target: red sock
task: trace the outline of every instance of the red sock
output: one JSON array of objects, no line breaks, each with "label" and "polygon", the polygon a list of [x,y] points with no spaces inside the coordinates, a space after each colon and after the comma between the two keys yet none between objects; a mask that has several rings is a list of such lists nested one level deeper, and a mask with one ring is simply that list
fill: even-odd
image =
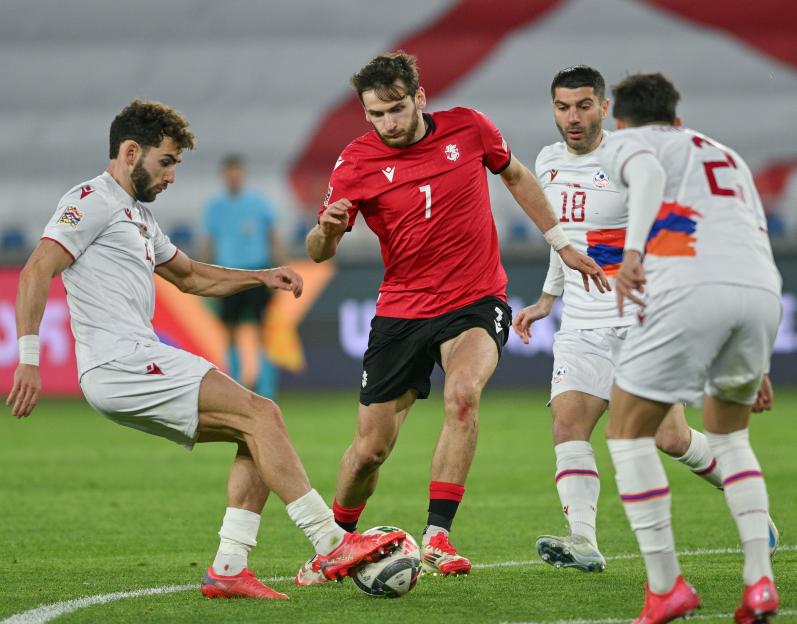
[{"label": "red sock", "polygon": [[336,523],[347,532],[351,532],[355,531],[359,519],[366,505],[366,503],[356,507],[349,508],[341,506],[336,500],[333,500],[333,513]]}]

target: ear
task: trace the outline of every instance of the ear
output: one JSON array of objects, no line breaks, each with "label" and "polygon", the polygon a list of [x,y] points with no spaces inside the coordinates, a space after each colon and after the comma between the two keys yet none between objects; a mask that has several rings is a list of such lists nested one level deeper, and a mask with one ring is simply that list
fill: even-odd
[{"label": "ear", "polygon": [[426,108],[427,102],[426,96],[424,88],[419,86],[417,92],[416,90],[415,99],[417,108],[422,111]]},{"label": "ear", "polygon": [[681,127],[682,125],[682,121],[680,117],[676,117],[673,123],[674,126],[677,127]]},{"label": "ear", "polygon": [[608,116],[608,113],[610,104],[610,100],[606,99],[601,104],[601,118],[604,119]]},{"label": "ear", "polygon": [[129,166],[133,166],[138,158],[141,151],[140,145],[136,141],[129,139],[122,142],[119,149],[119,154],[118,158],[123,162]]}]

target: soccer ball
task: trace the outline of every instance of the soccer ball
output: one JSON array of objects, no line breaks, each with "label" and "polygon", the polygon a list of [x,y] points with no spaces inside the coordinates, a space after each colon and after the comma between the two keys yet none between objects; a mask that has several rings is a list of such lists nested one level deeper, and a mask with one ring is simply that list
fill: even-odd
[{"label": "soccer ball", "polygon": [[[354,582],[359,589],[370,596],[396,598],[403,596],[415,586],[421,570],[421,555],[417,542],[407,533],[403,544],[398,550],[377,562],[364,564],[358,567],[353,578]],[[379,526],[367,530],[364,534],[386,533],[400,530],[390,526]]]}]

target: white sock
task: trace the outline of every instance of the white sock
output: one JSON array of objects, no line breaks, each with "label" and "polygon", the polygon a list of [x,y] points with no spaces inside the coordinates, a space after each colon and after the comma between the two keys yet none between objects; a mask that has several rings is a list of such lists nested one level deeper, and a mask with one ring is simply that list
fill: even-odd
[{"label": "white sock", "polygon": [[698,476],[704,479],[718,489],[722,489],[722,475],[714,455],[709,446],[706,436],[700,432],[690,428],[691,436],[691,440],[690,445],[687,451],[683,456],[675,459],[685,465]]},{"label": "white sock", "polygon": [[671,523],[671,499],[669,485],[657,452],[654,437],[634,439],[613,439],[607,441],[616,472],[617,485],[625,511],[638,542],[646,565],[649,588],[655,593],[667,593],[673,586],[680,572],[676,556]]},{"label": "white sock", "polygon": [[449,535],[449,531],[442,527],[434,525],[428,525],[425,529],[422,536],[422,545],[424,546],[428,545],[429,542],[433,536],[442,531],[447,537]]},{"label": "white sock", "polygon": [[219,532],[220,544],[212,567],[214,572],[219,575],[235,575],[241,572],[247,565],[248,552],[257,544],[257,535],[259,530],[261,515],[241,508],[227,507],[221,528]]},{"label": "white sock", "polygon": [[592,545],[597,547],[596,528],[597,505],[600,489],[600,482],[593,450],[588,441],[571,441],[558,444],[554,448],[557,462],[556,485],[564,513],[570,525],[571,534],[584,536]]},{"label": "white sock", "polygon": [[748,585],[757,582],[763,575],[773,579],[768,547],[769,532],[768,523],[768,499],[765,482],[758,462],[749,442],[749,434],[747,428],[728,434],[706,434],[711,448],[715,455],[721,471],[725,475],[724,484],[726,501],[736,523],[745,554],[744,581]]},{"label": "white sock", "polygon": [[327,506],[315,489],[311,489],[308,493],[287,505],[286,509],[293,522],[302,530],[313,545],[318,554],[327,555],[343,541],[346,532],[335,523],[332,510]]}]

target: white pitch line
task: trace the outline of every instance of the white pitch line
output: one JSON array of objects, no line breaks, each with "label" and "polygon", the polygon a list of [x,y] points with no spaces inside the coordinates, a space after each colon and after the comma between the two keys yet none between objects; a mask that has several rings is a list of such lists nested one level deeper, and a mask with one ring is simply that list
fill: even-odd
[{"label": "white pitch line", "polygon": [[[0,624],[45,624],[63,615],[88,607],[138,597],[165,594],[198,589],[197,584],[158,587],[91,596],[45,605],[0,620]],[[478,564],[473,565],[473,569],[492,569],[506,567],[524,567],[544,564],[539,559],[528,561],[512,561]],[[727,554],[742,554],[739,548],[726,548],[722,549],[701,549],[678,552],[679,557],[720,555]],[[528,622],[511,624],[616,624],[628,621],[625,619],[610,618],[595,620],[561,620],[553,622]],[[631,553],[606,557],[606,561],[635,559],[640,558],[639,553]],[[285,575],[261,579],[269,583],[289,581],[293,578]],[[731,617],[732,613],[727,615],[717,615],[695,616],[696,619]],[[780,546],[779,551],[797,551],[797,545]],[[797,611],[781,612],[781,615],[795,615]]]}]

